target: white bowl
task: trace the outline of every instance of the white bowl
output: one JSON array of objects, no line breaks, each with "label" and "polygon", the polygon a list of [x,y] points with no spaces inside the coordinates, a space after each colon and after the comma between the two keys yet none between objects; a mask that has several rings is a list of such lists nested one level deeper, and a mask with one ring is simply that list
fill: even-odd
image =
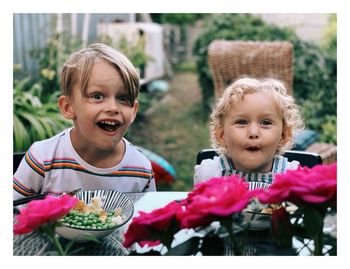
[{"label": "white bowl", "polygon": [[99,197],[103,198],[101,207],[106,211],[110,212],[115,210],[117,208],[122,208],[122,213],[123,221],[119,224],[110,228],[100,229],[92,229],[76,227],[72,227],[64,223],[56,228],[56,233],[60,236],[66,239],[79,241],[83,241],[87,240],[86,235],[91,235],[97,238],[97,239],[102,238],[110,234],[128,222],[133,215],[134,211],[134,206],[133,202],[129,197],[124,194],[117,191],[111,190],[90,190],[86,191],[80,191],[75,195],[79,200],[83,200],[87,204],[91,203],[93,197]]}]

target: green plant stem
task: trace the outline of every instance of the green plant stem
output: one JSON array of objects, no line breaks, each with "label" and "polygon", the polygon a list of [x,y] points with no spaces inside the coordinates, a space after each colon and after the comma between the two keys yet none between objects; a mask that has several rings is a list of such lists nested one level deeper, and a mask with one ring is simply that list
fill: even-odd
[{"label": "green plant stem", "polygon": [[226,221],[226,220],[221,222],[223,226],[224,226],[227,231],[229,235],[233,250],[235,256],[241,256],[242,254],[242,252],[239,246],[234,233],[233,234],[232,223],[230,220]]},{"label": "green plant stem", "polygon": [[323,244],[323,232],[321,229],[321,232],[317,233],[314,238],[314,242],[315,246],[314,253],[315,256],[322,256]]},{"label": "green plant stem", "polygon": [[55,234],[51,234],[50,236],[57,250],[59,255],[61,256],[65,256],[65,253],[63,249],[61,244],[60,243],[58,238]]},{"label": "green plant stem", "polygon": [[59,241],[58,237],[55,232],[56,224],[55,222],[51,223],[50,223],[41,228],[39,231],[43,233],[46,233],[50,239],[51,239],[55,246],[57,250],[59,256],[65,256],[65,251],[64,251],[62,246],[60,242]]}]

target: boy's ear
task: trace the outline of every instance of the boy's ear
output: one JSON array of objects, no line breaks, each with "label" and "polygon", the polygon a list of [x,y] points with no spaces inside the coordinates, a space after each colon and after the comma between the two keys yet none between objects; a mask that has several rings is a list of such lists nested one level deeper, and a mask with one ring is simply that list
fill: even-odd
[{"label": "boy's ear", "polygon": [[139,105],[138,100],[135,100],[134,103],[132,115],[132,119],[131,124],[135,119],[138,111]]},{"label": "boy's ear", "polygon": [[74,120],[75,118],[75,114],[71,103],[71,99],[67,96],[63,95],[61,95],[58,100],[58,104],[60,109],[61,114],[67,119]]}]

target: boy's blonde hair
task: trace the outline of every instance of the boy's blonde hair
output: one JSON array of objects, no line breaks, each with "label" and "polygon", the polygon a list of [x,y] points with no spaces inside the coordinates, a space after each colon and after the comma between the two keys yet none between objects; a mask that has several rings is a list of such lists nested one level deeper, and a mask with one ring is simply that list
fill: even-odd
[{"label": "boy's blonde hair", "polygon": [[275,79],[270,79],[270,78],[261,80],[250,78],[242,78],[237,80],[225,90],[222,96],[218,101],[210,117],[210,135],[212,147],[217,148],[221,153],[228,154],[227,146],[218,140],[216,135],[218,130],[223,127],[224,118],[231,107],[238,101],[243,99],[244,95],[254,92],[262,92],[270,95],[279,107],[281,111],[283,126],[282,136],[285,142],[277,148],[276,154],[282,153],[293,146],[293,138],[294,134],[304,128],[304,124],[298,107],[294,102],[293,97],[287,94],[287,91],[283,83]]},{"label": "boy's blonde hair", "polygon": [[127,91],[130,102],[130,106],[133,106],[138,95],[140,84],[140,79],[139,74],[128,58],[121,53],[104,44],[98,43],[90,45],[90,46],[72,54],[64,65],[61,75],[61,91],[63,95],[70,96],[72,95],[73,86],[77,83],[81,85],[82,96],[86,96],[87,87],[93,65],[97,59],[102,59],[110,63],[119,73]]}]

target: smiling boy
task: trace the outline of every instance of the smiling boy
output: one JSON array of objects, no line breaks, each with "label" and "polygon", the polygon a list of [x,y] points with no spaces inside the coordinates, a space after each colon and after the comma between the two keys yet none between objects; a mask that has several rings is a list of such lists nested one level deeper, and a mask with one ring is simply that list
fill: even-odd
[{"label": "smiling boy", "polygon": [[111,189],[123,192],[138,192],[155,190],[155,181],[150,161],[123,137],[135,118],[138,110],[139,75],[133,65],[125,56],[105,44],[94,44],[89,47],[72,54],[64,66],[62,73],[62,80],[61,84],[62,92],[58,102],[61,113],[65,118],[73,121],[75,127],[67,129],[53,137],[46,140],[35,142],[27,152],[13,178],[14,199],[39,193],[60,193],[79,188],[84,190],[95,189]]}]

